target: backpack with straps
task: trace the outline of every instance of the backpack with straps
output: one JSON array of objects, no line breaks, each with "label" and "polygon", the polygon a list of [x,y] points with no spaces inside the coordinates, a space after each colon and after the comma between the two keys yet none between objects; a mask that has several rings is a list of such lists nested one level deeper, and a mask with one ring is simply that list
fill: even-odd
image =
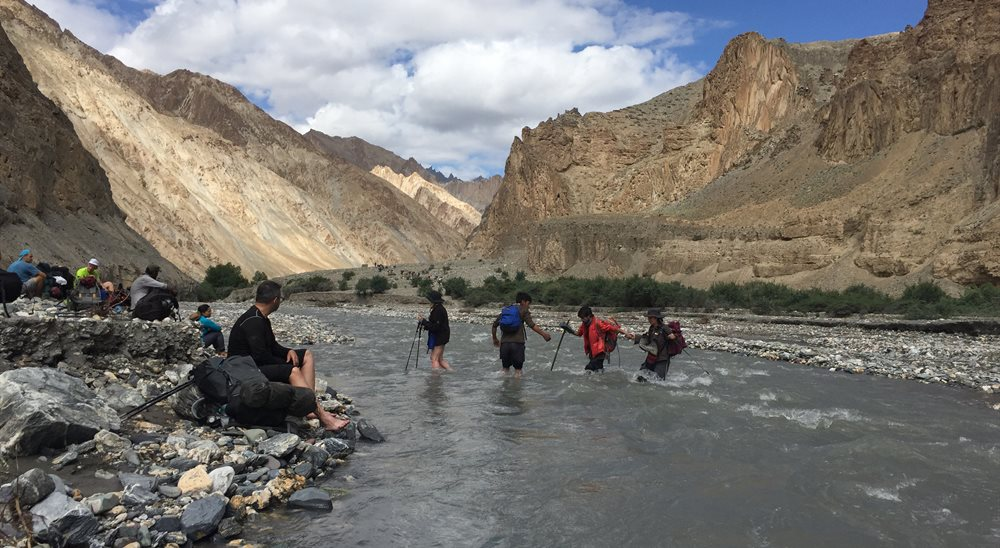
[{"label": "backpack with straps", "polygon": [[[610,362],[610,356],[617,348],[618,337],[619,333],[616,331],[604,331],[603,333],[605,352],[606,359]],[[605,322],[620,328],[620,324],[614,320],[610,319]]]},{"label": "backpack with straps", "polygon": [[682,332],[680,322],[674,319],[666,324],[671,333],[676,337],[673,341],[668,339],[667,354],[670,356],[678,355],[688,346]]},{"label": "backpack with straps", "polygon": [[499,326],[502,332],[506,334],[511,334],[515,333],[522,328],[523,324],[520,312],[520,306],[517,304],[512,304],[502,308],[499,320]]}]

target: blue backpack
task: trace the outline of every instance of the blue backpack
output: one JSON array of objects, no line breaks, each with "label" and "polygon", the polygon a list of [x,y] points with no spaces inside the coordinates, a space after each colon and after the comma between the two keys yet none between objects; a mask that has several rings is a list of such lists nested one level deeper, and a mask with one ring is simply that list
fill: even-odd
[{"label": "blue backpack", "polygon": [[504,307],[501,312],[499,320],[499,326],[502,332],[506,334],[511,334],[515,333],[522,328],[523,322],[520,313],[520,306],[517,304],[512,304]]}]

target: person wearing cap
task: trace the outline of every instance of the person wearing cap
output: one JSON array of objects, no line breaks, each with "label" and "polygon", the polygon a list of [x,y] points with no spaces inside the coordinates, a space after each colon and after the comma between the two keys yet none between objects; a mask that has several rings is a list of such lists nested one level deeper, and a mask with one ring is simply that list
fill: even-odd
[{"label": "person wearing cap", "polygon": [[664,325],[662,312],[656,308],[647,309],[646,317],[649,323],[649,327],[646,333],[640,336],[625,335],[641,348],[647,352],[645,359],[641,365],[638,380],[642,382],[646,381],[643,372],[655,373],[661,381],[666,377],[670,364],[669,344],[677,337]]},{"label": "person wearing cap", "polygon": [[575,332],[565,323],[561,325],[566,332],[583,338],[585,352],[590,360],[585,370],[589,372],[599,371],[603,373],[606,355],[605,340],[605,334],[610,332],[625,333],[617,323],[605,321],[596,317],[589,306],[582,306],[578,312],[578,316],[581,320],[581,324]]},{"label": "person wearing cap", "polygon": [[22,284],[22,294],[28,297],[36,297],[40,295],[44,287],[45,274],[38,269],[33,263],[33,254],[30,249],[24,249],[19,254],[19,258],[8,266],[7,270],[12,273],[17,274]]},{"label": "person wearing cap", "polygon": [[82,280],[88,276],[93,276],[96,282],[102,289],[110,294],[110,293],[114,291],[114,284],[109,281],[102,280],[99,270],[100,262],[95,258],[91,258],[86,265],[78,269],[75,275],[77,280]]},{"label": "person wearing cap", "polygon": [[167,284],[157,280],[160,269],[159,265],[150,265],[146,267],[144,274],[136,278],[131,285],[130,292],[131,306],[134,308],[153,288],[162,288],[169,289]]},{"label": "person wearing cap", "polygon": [[450,328],[447,311],[443,305],[444,301],[441,292],[432,289],[427,295],[427,299],[431,302],[429,317],[418,316],[419,323],[428,333],[428,340],[427,344],[431,355],[431,369],[451,370],[450,364],[443,357],[445,347],[450,340]]}]

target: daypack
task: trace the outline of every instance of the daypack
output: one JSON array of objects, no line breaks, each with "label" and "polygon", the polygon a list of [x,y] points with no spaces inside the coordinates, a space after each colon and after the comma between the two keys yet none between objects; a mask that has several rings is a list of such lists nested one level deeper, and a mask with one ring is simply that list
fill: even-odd
[{"label": "daypack", "polygon": [[688,346],[682,333],[680,322],[676,320],[674,320],[667,323],[667,326],[675,337],[672,341],[668,339],[667,352],[669,356],[678,355]]},{"label": "daypack", "polygon": [[[618,337],[619,333],[616,331],[604,331],[604,342],[606,359],[610,362],[610,356],[617,348]],[[610,319],[606,322],[619,328],[620,325],[617,321]]]},{"label": "daypack", "polygon": [[23,285],[18,275],[14,273],[4,271],[0,271],[0,299],[4,304],[14,302],[21,294]]},{"label": "daypack", "polygon": [[520,306],[517,304],[512,304],[502,308],[499,320],[499,326],[502,332],[506,334],[511,334],[515,333],[522,328],[523,322],[520,312]]},{"label": "daypack", "polygon": [[212,358],[204,360],[192,370],[192,375],[198,388],[206,398],[217,404],[224,405],[226,414],[244,425],[278,426],[282,424],[287,415],[302,417],[315,410],[316,404],[315,393],[307,388],[295,387],[285,383],[269,381],[259,369],[251,356],[234,356],[227,358]]},{"label": "daypack", "polygon": [[152,288],[149,293],[133,306],[133,317],[149,321],[162,320],[173,314],[179,306],[176,297],[168,290],[161,288]]}]

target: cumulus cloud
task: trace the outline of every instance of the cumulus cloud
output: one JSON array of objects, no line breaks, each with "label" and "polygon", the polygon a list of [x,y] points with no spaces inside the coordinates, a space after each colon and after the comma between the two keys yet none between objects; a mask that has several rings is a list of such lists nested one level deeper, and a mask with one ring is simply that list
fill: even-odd
[{"label": "cumulus cloud", "polygon": [[637,103],[701,76],[698,68],[680,61],[671,49],[693,43],[697,32],[709,24],[680,13],[632,6],[621,0],[337,0],[161,0],[125,32],[122,19],[96,8],[95,0],[47,0],[57,21],[85,16],[88,23],[73,31],[86,40],[83,26],[106,37],[88,41],[132,66],[164,73],[180,68],[203,72],[239,87],[281,119],[301,130],[315,129],[331,135],[356,136],[438,168],[454,170],[458,176],[488,175],[502,168],[510,143],[523,126],[530,126],[575,106],[582,111],[607,110]]},{"label": "cumulus cloud", "polygon": [[32,0],[31,3],[69,30],[82,41],[99,50],[106,51],[115,45],[129,29],[129,24],[127,18],[121,14],[110,11],[106,3],[95,0]]}]

